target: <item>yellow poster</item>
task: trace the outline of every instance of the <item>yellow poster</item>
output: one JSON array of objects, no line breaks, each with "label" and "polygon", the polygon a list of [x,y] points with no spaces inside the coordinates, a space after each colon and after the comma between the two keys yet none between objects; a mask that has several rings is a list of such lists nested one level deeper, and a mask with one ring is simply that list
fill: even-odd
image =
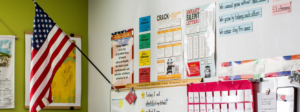
[{"label": "yellow poster", "polygon": [[150,65],[150,50],[146,50],[148,51],[140,51],[139,54],[139,66],[143,66]]}]

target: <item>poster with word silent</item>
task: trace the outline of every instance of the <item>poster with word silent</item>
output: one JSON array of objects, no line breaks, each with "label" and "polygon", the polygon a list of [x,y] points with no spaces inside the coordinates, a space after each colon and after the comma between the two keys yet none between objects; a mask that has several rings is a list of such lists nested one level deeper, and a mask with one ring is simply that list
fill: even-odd
[{"label": "poster with word silent", "polygon": [[112,63],[111,73],[112,75],[113,85],[116,86],[125,85],[133,82],[133,49],[134,51],[133,46],[133,29],[127,29],[129,30],[124,30],[112,33],[111,41],[112,41],[111,55]]},{"label": "poster with word silent", "polygon": [[185,56],[185,68],[186,72],[185,78],[202,77],[208,78],[210,77],[214,77],[215,75],[215,36],[215,3],[210,3],[212,4],[208,4],[196,7],[190,8],[185,10],[185,20],[186,30],[185,34],[187,38],[185,38],[186,40],[185,48],[184,52]]},{"label": "poster with word silent", "polygon": [[157,67],[157,80],[182,79],[183,69],[183,32],[181,31],[185,30],[182,28],[183,24],[182,25],[183,17],[183,12],[182,10],[180,11],[176,11],[168,13],[165,13],[157,15]]}]

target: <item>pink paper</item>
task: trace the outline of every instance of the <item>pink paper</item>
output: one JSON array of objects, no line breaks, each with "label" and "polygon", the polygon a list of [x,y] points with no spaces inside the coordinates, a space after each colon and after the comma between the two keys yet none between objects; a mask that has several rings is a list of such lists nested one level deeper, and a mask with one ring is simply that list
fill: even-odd
[{"label": "pink paper", "polygon": [[273,15],[277,15],[281,14],[290,13],[291,11],[291,1],[287,2],[284,2],[279,4],[275,4],[272,6],[273,14]]},{"label": "pink paper", "polygon": [[273,0],[273,2],[276,2],[281,0]]}]

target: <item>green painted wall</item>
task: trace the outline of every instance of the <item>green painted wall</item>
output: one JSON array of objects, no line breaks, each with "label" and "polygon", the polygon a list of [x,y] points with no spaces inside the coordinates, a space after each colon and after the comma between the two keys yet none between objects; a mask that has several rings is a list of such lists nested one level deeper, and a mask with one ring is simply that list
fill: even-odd
[{"label": "green painted wall", "polygon": [[[24,108],[25,102],[25,59],[25,42],[24,31],[32,31],[33,27],[33,22],[35,9],[34,8],[34,3],[30,0],[0,0],[0,19],[13,31],[15,35],[20,38],[16,40],[15,65],[15,108],[6,110],[0,110],[2,112],[29,112]],[[36,1],[60,27],[67,34],[71,33],[78,34],[82,36],[82,49],[85,54],[88,54],[88,0],[36,0]],[[82,55],[82,85],[81,110],[43,110],[39,112],[51,112],[55,111],[62,112],[88,112],[88,62]],[[13,35],[4,25],[0,22],[0,35]]]}]

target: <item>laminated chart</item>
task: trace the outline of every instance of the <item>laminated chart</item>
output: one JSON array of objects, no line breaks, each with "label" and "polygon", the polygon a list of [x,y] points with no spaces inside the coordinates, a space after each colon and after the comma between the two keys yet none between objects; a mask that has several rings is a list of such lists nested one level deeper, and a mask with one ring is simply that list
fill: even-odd
[{"label": "laminated chart", "polygon": [[183,75],[183,45],[183,35],[182,31],[183,11],[176,11],[174,12],[166,13],[158,15],[157,16],[157,51],[157,74],[157,80],[181,79]]},{"label": "laminated chart", "polygon": [[185,34],[187,38],[186,39],[186,43],[185,47],[184,54],[186,57],[184,61],[185,62],[184,66],[185,66],[184,70],[186,70],[185,74],[186,72],[185,78],[196,77],[203,77],[207,78],[216,76],[215,75],[215,3],[210,3],[212,4],[208,4],[196,7],[190,8],[185,10],[186,21],[185,26],[186,24],[186,30]]}]

